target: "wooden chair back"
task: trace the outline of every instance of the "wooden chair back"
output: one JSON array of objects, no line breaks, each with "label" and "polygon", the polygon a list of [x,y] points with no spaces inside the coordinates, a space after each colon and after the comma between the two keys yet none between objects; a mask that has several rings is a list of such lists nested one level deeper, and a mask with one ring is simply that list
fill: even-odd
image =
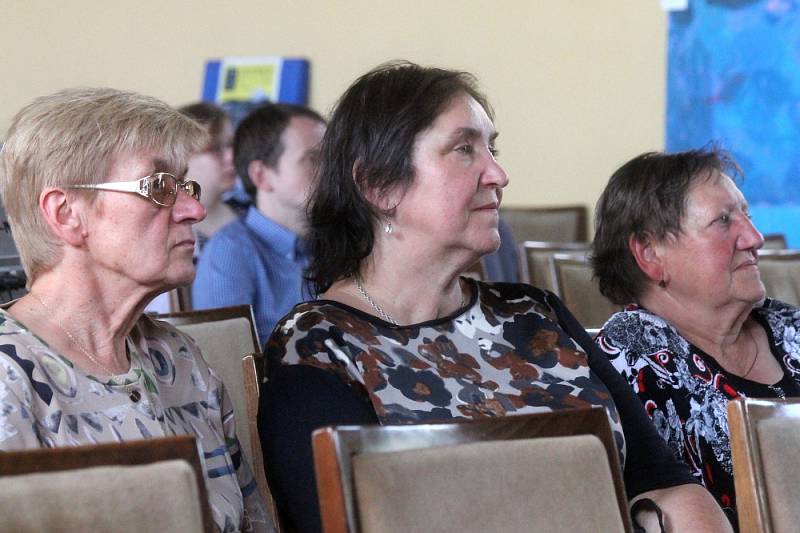
[{"label": "wooden chair back", "polygon": [[280,533],[283,528],[279,513],[266,478],[266,474],[257,422],[259,404],[260,386],[264,381],[266,376],[265,356],[262,351],[246,355],[242,360],[242,365],[247,415],[246,421],[250,437],[250,446],[253,451],[252,464],[258,485],[273,519],[273,525],[276,533]]},{"label": "wooden chair back", "polygon": [[800,250],[761,250],[759,252],[759,267],[762,281],[765,287],[767,296],[800,307]]},{"label": "wooden chair back", "polygon": [[615,304],[602,295],[596,282],[593,278],[593,273],[591,265],[586,255],[564,254],[554,254],[549,258],[554,278],[556,282],[556,292],[567,307],[585,328],[598,328],[603,326],[605,322],[611,315],[620,310],[620,306]]},{"label": "wooden chair back", "polygon": [[797,482],[800,471],[800,464],[797,460],[797,451],[800,447],[800,399],[784,400],[743,399],[730,401],[727,406],[740,533],[765,533],[797,531],[800,523],[800,509],[797,504],[800,499],[800,486]]},{"label": "wooden chair back", "polygon": [[556,253],[564,253],[581,254],[589,251],[590,243],[584,242],[557,242],[535,241],[525,241],[519,245],[521,261],[521,281],[542,289],[557,291],[556,283],[550,263],[550,257]]},{"label": "wooden chair back", "polygon": [[[274,509],[274,503],[267,483],[261,446],[256,424],[258,405],[258,385],[261,381],[259,374],[263,376],[258,367],[263,363],[259,344],[251,305],[241,305],[228,307],[157,315],[153,318],[168,322],[194,339],[208,363],[222,379],[233,404],[236,429],[243,455],[251,466],[260,492],[270,508]],[[277,515],[273,514],[273,520],[277,523]]]},{"label": "wooden chair back", "polygon": [[[155,509],[145,506],[146,499],[131,498],[130,491],[133,487],[127,486],[129,469],[117,468],[104,471],[91,470],[100,467],[130,467],[144,465],[164,465],[164,470],[150,469],[146,472],[163,480],[146,489],[157,490],[160,485],[183,473],[180,464],[188,465],[191,476],[186,484],[177,486],[186,490],[185,494],[164,494],[159,497],[173,503],[196,501],[202,531],[210,532],[215,530],[208,500],[199,450],[194,436],[184,435],[118,443],[52,448],[43,448],[4,452],[0,461],[0,483],[5,487],[0,493],[0,500],[12,498],[12,483],[21,484],[35,481],[34,485],[47,487],[48,479],[54,484],[56,479],[62,484],[71,478],[75,491],[102,490],[114,498],[116,492],[120,499],[119,505],[133,512],[134,525],[124,527],[125,531],[147,530],[148,513],[155,513]],[[92,530],[114,531],[123,529],[121,518],[114,509],[103,509],[97,519],[105,522],[90,524]],[[62,502],[37,500],[42,516],[35,517],[39,526],[48,521],[57,522],[65,518],[53,515],[63,507]],[[82,511],[70,506],[78,504],[79,498],[74,496],[65,506],[71,516]],[[87,479],[98,477],[98,472],[103,484],[107,483],[117,486],[97,487],[87,483]],[[7,530],[10,511],[0,513],[0,530]],[[31,474],[69,473],[75,474],[68,476],[30,478]],[[166,523],[154,524],[149,526],[164,531],[168,530]],[[173,520],[174,529],[169,531],[180,531],[180,523]],[[137,514],[143,520],[137,525]],[[17,532],[22,525],[14,524]],[[171,514],[168,507],[165,514]],[[185,512],[178,508],[177,513]]]},{"label": "wooden chair back", "polygon": [[[505,520],[520,520],[530,531],[632,531],[617,450],[605,411],[596,408],[571,410],[456,422],[400,426],[345,426],[321,428],[312,434],[316,475],[324,531],[328,533],[361,532],[406,530],[447,532],[456,527],[459,533],[493,530],[516,530],[515,526],[497,527]],[[575,453],[590,462],[590,466],[573,464],[547,480],[533,479],[551,465],[559,464],[561,454]],[[602,507],[595,518],[574,515],[589,500]],[[593,452],[577,452],[570,445],[578,441],[595,447]],[[453,515],[465,520],[467,525],[437,523],[436,515],[446,523]],[[584,499],[577,495],[583,490],[591,490],[592,496]],[[571,519],[577,519],[582,525],[564,525]],[[514,473],[507,477],[503,472],[510,467]],[[589,478],[600,482],[591,488]],[[604,518],[615,526],[601,525]],[[519,457],[524,467],[515,468]],[[477,514],[474,521],[468,517]]]},{"label": "wooden chair back", "polygon": [[764,244],[761,250],[772,250],[787,249],[787,244],[786,239],[784,234],[780,233],[776,233],[772,234],[767,234],[763,235],[764,240]]},{"label": "wooden chair back", "polygon": [[504,207],[500,209],[500,215],[510,226],[513,234],[518,242],[531,241],[566,242],[588,241],[588,211],[585,205],[570,205],[557,207]]},{"label": "wooden chair back", "polygon": [[190,311],[193,309],[191,295],[191,285],[178,287],[168,292],[170,311],[172,313],[177,313]]}]

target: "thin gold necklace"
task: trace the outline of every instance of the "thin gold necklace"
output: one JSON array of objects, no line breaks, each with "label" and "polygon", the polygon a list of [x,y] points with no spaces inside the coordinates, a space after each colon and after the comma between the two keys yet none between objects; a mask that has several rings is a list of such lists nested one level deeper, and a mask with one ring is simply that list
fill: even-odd
[{"label": "thin gold necklace", "polygon": [[[387,313],[370,297],[357,275],[352,277],[355,286],[361,295],[379,315],[383,320],[399,327],[399,324],[392,316]],[[460,298],[459,310],[464,306],[464,295],[459,282]],[[438,314],[436,318],[439,318]]]},{"label": "thin gold necklace", "polygon": [[752,334],[749,329],[744,330],[750,338],[755,348],[755,355],[751,364],[749,368],[746,373],[741,378],[746,378],[753,370],[757,360],[759,356],[759,348],[757,342]]},{"label": "thin gold necklace", "polygon": [[118,375],[116,373],[111,371],[91,354],[59,320],[55,318],[55,314],[51,308],[37,295],[31,292],[28,293],[42,305],[42,306],[50,315],[47,320],[49,320],[57,325],[67,336],[76,347],[95,365],[104,371],[107,375],[112,376]]}]

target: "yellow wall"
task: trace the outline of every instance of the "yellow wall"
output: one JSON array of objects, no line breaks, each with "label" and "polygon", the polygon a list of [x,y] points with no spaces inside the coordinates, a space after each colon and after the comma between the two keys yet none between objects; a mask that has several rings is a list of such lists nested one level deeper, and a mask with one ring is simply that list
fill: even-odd
[{"label": "yellow wall", "polygon": [[74,85],[105,85],[149,93],[177,106],[199,98],[205,58],[240,55],[287,55],[308,57],[312,62],[311,105],[325,113],[353,78],[385,60],[403,57],[420,63],[474,71],[496,109],[501,157],[512,179],[504,197],[507,205],[583,203],[592,206],[611,171],[624,161],[643,151],[663,148],[666,18],[655,0],[408,0],[397,2],[375,0],[305,1],[243,0],[228,3],[204,0],[73,0],[64,3],[47,0],[2,0],[0,20],[0,140],[16,110],[36,96]]}]

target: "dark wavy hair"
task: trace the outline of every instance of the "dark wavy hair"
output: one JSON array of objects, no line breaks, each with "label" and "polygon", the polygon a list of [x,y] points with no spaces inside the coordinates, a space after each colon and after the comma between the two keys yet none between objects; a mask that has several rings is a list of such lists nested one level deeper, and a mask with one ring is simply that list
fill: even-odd
[{"label": "dark wavy hair", "polygon": [[281,140],[284,131],[293,117],[303,117],[318,121],[324,124],[325,120],[319,113],[307,107],[293,104],[279,104],[267,103],[256,108],[246,115],[236,128],[234,136],[234,166],[245,190],[255,202],[256,188],[248,174],[248,167],[252,161],[259,160],[269,167],[275,167],[284,151],[284,146]]},{"label": "dark wavy hair", "polygon": [[469,73],[438,68],[423,67],[406,61],[396,61],[381,65],[357,79],[340,98],[333,111],[321,145],[320,162],[309,204],[309,243],[313,259],[307,271],[307,278],[316,294],[325,292],[335,281],[358,274],[364,259],[370,255],[374,244],[374,231],[383,216],[392,212],[382,211],[364,196],[368,190],[372,198],[384,198],[393,191],[404,192],[415,178],[412,158],[415,139],[433,123],[455,97],[465,93],[475,99],[493,120],[493,112],[486,99],[478,89],[475,77]]},{"label": "dark wavy hair", "polygon": [[592,246],[591,260],[595,278],[603,295],[620,305],[639,301],[647,288],[648,278],[640,269],[629,247],[630,236],[643,240],[649,237],[660,243],[669,236],[676,236],[681,232],[689,191],[694,184],[710,178],[717,172],[724,172],[735,177],[741,176],[740,169],[729,154],[712,145],[707,148],[676,153],[649,152],[635,157],[614,172],[597,203],[595,211],[595,234]]}]

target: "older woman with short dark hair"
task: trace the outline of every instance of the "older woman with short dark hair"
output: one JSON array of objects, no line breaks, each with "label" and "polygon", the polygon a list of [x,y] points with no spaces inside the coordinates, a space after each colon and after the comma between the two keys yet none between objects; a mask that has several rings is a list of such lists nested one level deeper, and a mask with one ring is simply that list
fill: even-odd
[{"label": "older woman with short dark hair", "polygon": [[187,161],[208,139],[202,128],[164,103],[150,97],[112,89],[70,89],[36,99],[15,116],[0,155],[0,190],[28,280],[28,294],[0,310],[0,451],[144,439],[181,434],[196,436],[208,474],[206,485],[214,522],[220,531],[268,530],[266,515],[250,469],[241,456],[230,402],[220,378],[204,361],[193,341],[172,327],[141,314],[154,296],[191,281],[194,274],[192,225],[204,218],[199,185],[186,176]]},{"label": "older woman with short dark hair", "polygon": [[277,324],[267,344],[271,373],[261,395],[259,424],[275,498],[299,531],[319,531],[309,435],[314,428],[335,423],[403,424],[539,412],[581,406],[604,405],[624,459],[626,487],[630,498],[650,497],[665,509],[668,523],[678,531],[690,523],[693,531],[725,531],[725,519],[711,498],[669,454],[631,391],[556,297],[526,284],[482,283],[459,275],[476,260],[499,247],[498,210],[508,175],[496,159],[496,131],[491,108],[468,73],[395,62],[378,68],[357,79],[339,100],[322,143],[320,167],[311,198],[310,218],[313,261],[309,273],[320,299],[297,305]]},{"label": "older woman with short dark hair", "polygon": [[800,309],[765,297],[758,267],[758,252],[764,240],[751,221],[746,200],[730,176],[738,169],[727,154],[711,149],[670,154],[648,153],[632,159],[613,174],[597,205],[592,262],[602,293],[619,304],[632,304],[609,319],[596,340],[644,404],[657,429],[679,459],[683,460],[716,498],[735,525],[736,509],[726,408],[728,400],[741,396],[786,398],[800,394],[800,351],[795,332],[800,330]]}]

